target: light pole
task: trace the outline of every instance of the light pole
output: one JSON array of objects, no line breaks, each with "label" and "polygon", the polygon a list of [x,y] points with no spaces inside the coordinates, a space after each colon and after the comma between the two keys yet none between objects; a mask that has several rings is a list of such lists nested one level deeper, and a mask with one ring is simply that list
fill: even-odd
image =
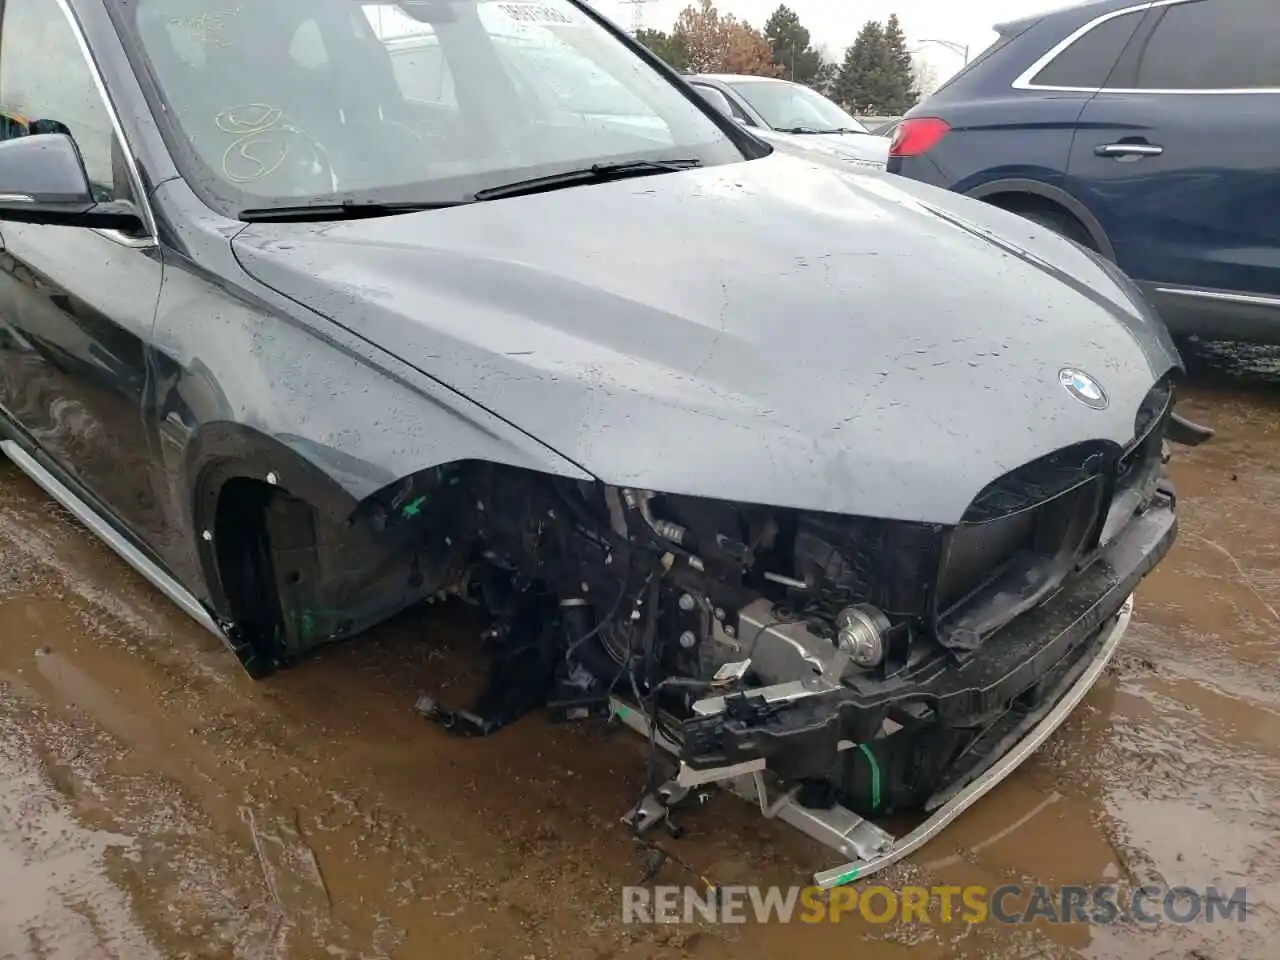
[{"label": "light pole", "polygon": [[918,41],[919,44],[931,43],[939,45],[962,57],[965,65],[968,64],[970,56],[970,48],[968,44],[964,44],[954,41],[926,38]]},{"label": "light pole", "polygon": [[639,33],[645,26],[645,6],[654,0],[618,0],[621,5],[631,7],[631,32],[633,36]]}]

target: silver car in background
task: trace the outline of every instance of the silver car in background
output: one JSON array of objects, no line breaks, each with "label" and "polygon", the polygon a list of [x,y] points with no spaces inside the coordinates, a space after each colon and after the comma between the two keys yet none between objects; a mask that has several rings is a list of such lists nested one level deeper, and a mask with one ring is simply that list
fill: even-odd
[{"label": "silver car in background", "polygon": [[884,170],[887,163],[890,138],[872,135],[863,124],[837,104],[811,88],[783,79],[746,75],[718,74],[698,74],[686,78],[704,98],[766,141],[790,151],[845,161],[852,166]]}]

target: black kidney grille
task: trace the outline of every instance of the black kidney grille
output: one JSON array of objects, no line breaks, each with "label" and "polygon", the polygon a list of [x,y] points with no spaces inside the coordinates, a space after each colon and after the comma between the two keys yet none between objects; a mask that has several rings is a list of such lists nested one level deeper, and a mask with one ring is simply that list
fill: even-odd
[{"label": "black kidney grille", "polygon": [[968,524],[985,522],[1030,509],[1055,497],[1092,477],[1104,474],[1115,457],[1116,447],[1103,441],[1090,441],[1061,449],[1014,470],[990,484],[977,495],[961,520]]}]

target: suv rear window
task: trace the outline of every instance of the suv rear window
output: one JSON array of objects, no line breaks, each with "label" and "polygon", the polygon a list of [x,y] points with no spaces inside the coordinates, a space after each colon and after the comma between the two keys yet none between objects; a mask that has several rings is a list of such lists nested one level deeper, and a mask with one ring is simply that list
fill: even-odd
[{"label": "suv rear window", "polygon": [[937,88],[935,95],[950,87],[1006,46],[1036,23],[1036,20],[1029,20],[1007,29],[995,28],[1001,31],[996,40]]},{"label": "suv rear window", "polygon": [[1221,90],[1280,89],[1280,51],[1276,43],[1277,9],[1275,0],[1195,0],[1163,8],[1160,19],[1136,52],[1136,88],[1154,90]]},{"label": "suv rear window", "polygon": [[1097,89],[1105,85],[1112,70],[1145,14],[1145,9],[1128,12],[1102,22],[1076,40],[1039,71],[1031,81],[1032,86]]}]

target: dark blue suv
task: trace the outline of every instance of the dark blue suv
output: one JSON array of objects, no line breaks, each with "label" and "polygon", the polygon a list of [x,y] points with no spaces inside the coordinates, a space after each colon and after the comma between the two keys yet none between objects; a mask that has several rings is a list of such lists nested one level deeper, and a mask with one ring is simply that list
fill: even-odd
[{"label": "dark blue suv", "polygon": [[1110,257],[1144,289],[1175,333],[1280,344],[1280,0],[1096,0],[1064,10],[1000,25],[998,41],[905,119],[896,132],[888,170],[981,199],[1022,214]]}]

